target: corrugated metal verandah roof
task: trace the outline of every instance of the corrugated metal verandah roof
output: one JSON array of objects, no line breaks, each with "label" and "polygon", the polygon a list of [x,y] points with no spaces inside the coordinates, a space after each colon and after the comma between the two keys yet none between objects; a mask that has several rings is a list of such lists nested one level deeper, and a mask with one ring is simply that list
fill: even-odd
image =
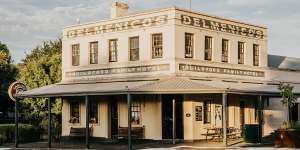
[{"label": "corrugated metal verandah roof", "polygon": [[[232,93],[259,94],[279,94],[278,85],[256,84],[249,82],[250,83],[232,82],[212,81],[204,80],[200,80],[188,78],[176,77],[172,77],[168,78],[151,80],[136,80],[118,81],[104,82],[82,83],[62,83],[54,84],[38,88],[23,92],[18,94],[18,97],[49,97],[72,96],[95,95],[106,95],[125,94],[129,92],[133,94],[160,94],[189,93],[221,93],[225,92]],[[294,88],[300,94],[300,85]]]}]

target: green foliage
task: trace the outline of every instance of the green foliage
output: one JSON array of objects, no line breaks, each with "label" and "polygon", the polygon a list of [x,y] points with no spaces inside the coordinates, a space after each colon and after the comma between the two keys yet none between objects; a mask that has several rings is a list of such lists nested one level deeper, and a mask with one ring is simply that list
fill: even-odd
[{"label": "green foliage", "polygon": [[282,98],[281,102],[282,102],[283,105],[290,107],[294,106],[294,105],[297,100],[297,99],[293,92],[294,87],[287,83],[280,83],[279,87],[277,88],[280,90],[280,94]]},{"label": "green foliage", "polygon": [[15,81],[15,79],[17,74],[17,70],[16,66],[12,64],[11,57],[8,47],[4,44],[0,42],[0,105],[0,111],[6,112],[7,111],[11,108],[12,110],[13,106],[13,102],[9,99],[7,91],[10,84]]},{"label": "green foliage", "polygon": [[[35,128],[33,125],[25,124],[19,124],[19,140],[22,142],[30,142],[34,141],[39,140],[40,129],[39,128]],[[2,143],[9,142],[13,142],[14,138],[15,126],[14,124],[0,124],[0,144],[2,139]]]},{"label": "green foliage", "polygon": [[[289,108],[293,107],[297,100],[296,96],[295,96],[293,91],[294,87],[287,83],[280,83],[280,85],[278,87],[279,91],[280,89],[280,94],[282,98],[282,100],[281,101],[284,106],[287,106],[289,114],[288,112],[287,117],[288,119],[290,114],[291,116],[292,114],[291,109]],[[290,128],[294,128],[295,127],[294,123],[295,124],[291,119],[289,119],[288,124],[286,126]]]},{"label": "green foliage", "polygon": [[[18,66],[19,72],[18,79],[26,85],[30,89],[36,88],[60,82],[61,78],[61,49],[62,43],[60,39],[54,41],[44,42],[43,45],[37,47],[31,51],[31,53],[26,55],[26,57],[23,61],[23,63]],[[46,99],[42,98],[33,99],[31,98],[27,98],[21,101],[24,113],[27,118],[34,118],[35,121],[31,123],[46,127],[47,123],[47,103]],[[61,113],[61,100],[56,100],[52,105],[52,113],[59,114]]]}]

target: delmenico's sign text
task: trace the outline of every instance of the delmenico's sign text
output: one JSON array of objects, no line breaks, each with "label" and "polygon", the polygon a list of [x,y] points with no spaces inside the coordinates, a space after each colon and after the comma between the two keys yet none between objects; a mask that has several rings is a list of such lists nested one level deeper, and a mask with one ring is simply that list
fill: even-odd
[{"label": "delmenico's sign text", "polygon": [[229,24],[224,23],[211,20],[195,17],[185,15],[181,15],[181,20],[182,24],[187,25],[195,26],[196,27],[208,29],[218,31],[245,36],[264,39],[264,34],[262,30],[258,30],[253,28],[244,27],[235,25]]},{"label": "delmenico's sign text", "polygon": [[93,26],[86,27],[67,31],[67,38],[71,38],[74,37],[91,35],[107,33],[111,32],[115,32],[125,30],[137,28],[153,26],[159,25],[166,24],[168,20],[167,21],[168,16],[166,15],[160,15],[162,16],[157,16],[153,17],[138,19],[126,21],[114,23],[97,25]]}]

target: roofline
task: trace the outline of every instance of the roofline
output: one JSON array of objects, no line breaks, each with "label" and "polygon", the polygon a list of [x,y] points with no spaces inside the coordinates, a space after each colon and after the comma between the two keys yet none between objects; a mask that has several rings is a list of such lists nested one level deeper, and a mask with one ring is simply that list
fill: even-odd
[{"label": "roofline", "polygon": [[284,68],[270,67],[271,66],[267,67],[267,69],[275,71],[280,71],[289,72],[300,73],[300,69],[294,69]]},{"label": "roofline", "polygon": [[63,28],[64,30],[70,28],[75,27],[88,25],[93,24],[100,23],[122,19],[129,18],[142,15],[166,11],[170,10],[181,11],[190,13],[200,15],[217,19],[222,19],[220,20],[228,21],[240,24],[256,27],[265,29],[269,29],[266,26],[262,25],[258,25],[246,22],[233,19],[222,17],[214,15],[210,15],[202,12],[193,11],[182,8],[176,7],[177,6],[173,6],[171,7],[161,8],[145,10],[134,12],[127,15],[114,18],[110,18],[97,21],[91,21],[86,23],[70,25],[66,26]]}]

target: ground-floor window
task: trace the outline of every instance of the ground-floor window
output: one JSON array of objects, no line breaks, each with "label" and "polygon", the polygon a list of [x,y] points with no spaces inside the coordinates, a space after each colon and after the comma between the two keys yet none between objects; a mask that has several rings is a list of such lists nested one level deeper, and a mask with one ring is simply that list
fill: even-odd
[{"label": "ground-floor window", "polygon": [[131,123],[134,125],[140,125],[141,121],[141,103],[138,101],[133,101],[131,105]]},{"label": "ground-floor window", "polygon": [[93,101],[90,105],[90,110],[89,108],[90,114],[90,123],[98,123],[99,118],[98,113],[98,102],[97,101]]},{"label": "ground-floor window", "polygon": [[73,101],[75,102],[71,102],[70,105],[70,118],[69,122],[72,123],[79,123],[80,121],[80,105],[79,101]]},{"label": "ground-floor window", "polygon": [[204,123],[211,123],[211,101],[210,100],[208,101],[204,101]]}]

